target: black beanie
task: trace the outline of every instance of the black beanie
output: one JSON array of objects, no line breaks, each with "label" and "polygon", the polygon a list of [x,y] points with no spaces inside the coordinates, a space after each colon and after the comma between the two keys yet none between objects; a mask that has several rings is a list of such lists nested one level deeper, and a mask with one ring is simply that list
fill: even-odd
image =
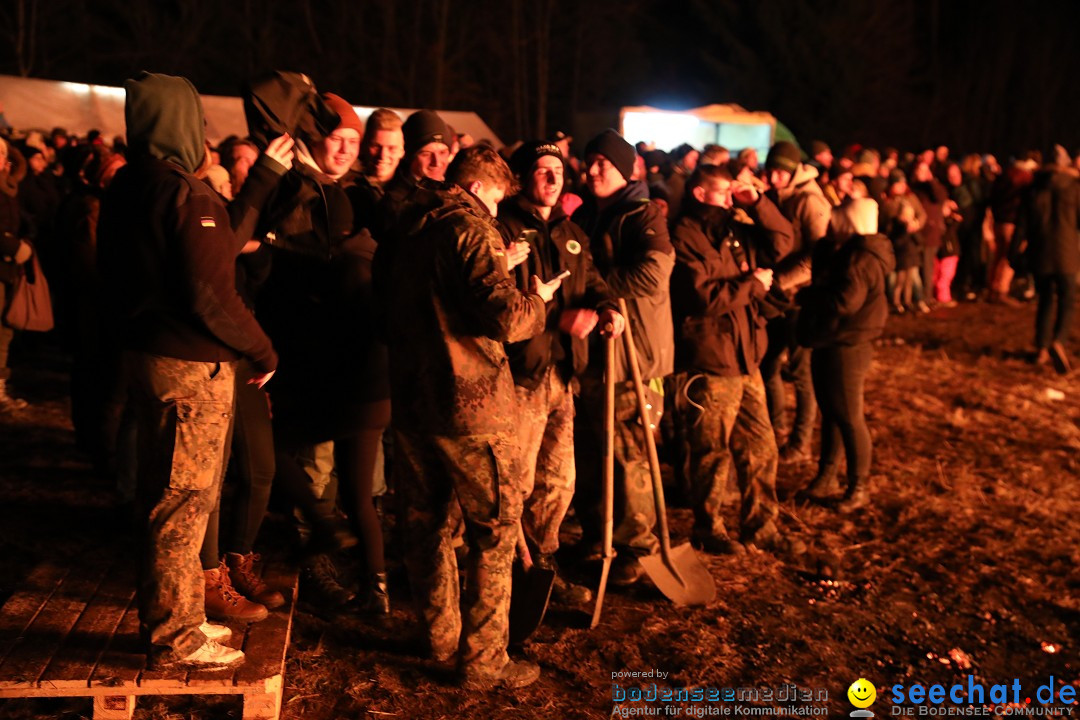
[{"label": "black beanie", "polygon": [[801,161],[801,153],[798,147],[793,143],[786,141],[781,141],[774,144],[767,155],[765,166],[767,170],[778,169],[786,170],[789,172],[794,173]]},{"label": "black beanie", "polygon": [[430,142],[442,143],[450,147],[453,141],[448,127],[438,114],[430,110],[419,110],[408,117],[402,126],[406,155],[411,156]]},{"label": "black beanie", "polygon": [[831,149],[827,143],[819,140],[815,140],[811,142],[810,149],[810,155],[814,157],[821,153],[830,151]]},{"label": "black beanie", "polygon": [[565,163],[565,159],[556,145],[550,142],[535,141],[524,143],[510,156],[509,163],[510,170],[524,182],[526,176],[530,174],[536,161],[543,156],[551,156],[556,157]]},{"label": "black beanie", "polygon": [[637,154],[635,148],[613,129],[607,129],[595,137],[585,147],[585,157],[595,153],[605,156],[628,182],[633,174]]}]

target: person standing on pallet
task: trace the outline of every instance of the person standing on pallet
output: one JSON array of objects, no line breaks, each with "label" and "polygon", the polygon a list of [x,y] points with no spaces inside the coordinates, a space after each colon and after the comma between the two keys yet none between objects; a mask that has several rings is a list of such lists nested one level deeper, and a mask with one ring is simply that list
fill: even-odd
[{"label": "person standing on pallet", "polygon": [[[572,378],[587,366],[589,335],[612,324],[614,336],[620,335],[625,323],[593,263],[585,233],[569,219],[559,204],[564,185],[565,161],[558,146],[545,142],[524,143],[510,158],[510,166],[522,185],[522,192],[500,204],[498,219],[511,255],[528,248],[527,258],[513,269],[519,291],[528,292],[531,277],[552,278],[565,271],[570,273],[548,307],[545,332],[521,342],[506,345],[519,406],[518,442],[522,453],[527,493],[521,522],[536,565],[556,571],[555,553],[559,547],[559,529],[573,497],[576,479],[573,436],[573,391],[577,384]],[[561,575],[556,575],[552,597],[562,603],[580,605],[593,599],[590,589],[569,582]]]},{"label": "person standing on pallet", "polygon": [[[262,387],[274,374],[278,359],[270,341],[235,290],[236,258],[246,239],[235,237],[224,202],[193,173],[205,162],[204,117],[198,91],[184,78],[143,72],[125,83],[129,164],[118,173],[103,199],[99,227],[99,265],[125,351],[138,420],[138,503],[144,518],[137,590],[141,634],[152,669],[176,665],[217,668],[241,663],[244,653],[218,644],[230,634],[228,628],[207,624],[204,612],[204,577],[198,555],[210,513],[217,502],[234,400],[236,361],[246,357],[255,369],[251,382]],[[291,164],[291,152],[282,157]]]}]

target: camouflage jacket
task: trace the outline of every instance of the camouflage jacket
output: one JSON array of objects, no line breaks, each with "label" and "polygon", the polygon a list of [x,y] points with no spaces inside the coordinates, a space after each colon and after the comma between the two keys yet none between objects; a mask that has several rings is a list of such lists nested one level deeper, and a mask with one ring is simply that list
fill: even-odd
[{"label": "camouflage jacket", "polygon": [[399,430],[450,436],[511,432],[516,430],[516,405],[513,381],[503,343],[524,340],[543,331],[546,315],[544,302],[538,295],[519,292],[508,271],[503,242],[493,216],[465,190],[455,187],[438,192],[441,204],[423,216],[405,237],[388,267],[387,332],[390,356],[393,423]]}]

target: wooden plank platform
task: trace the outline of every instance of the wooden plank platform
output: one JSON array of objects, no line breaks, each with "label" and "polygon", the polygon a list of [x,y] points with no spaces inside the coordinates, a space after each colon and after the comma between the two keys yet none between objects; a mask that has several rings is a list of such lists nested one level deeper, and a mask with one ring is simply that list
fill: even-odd
[{"label": "wooden plank platform", "polygon": [[264,570],[265,581],[284,590],[288,603],[260,623],[231,625],[233,633],[227,644],[245,651],[245,663],[234,669],[218,671],[177,671],[155,672],[147,670],[140,641],[134,575],[129,563],[118,563],[110,568],[84,566],[68,569],[45,564],[36,568],[0,610],[0,698],[87,697],[94,699],[94,720],[131,719],[137,695],[243,694],[244,698],[243,720],[277,720],[280,714],[285,659],[291,632],[297,589],[297,570],[279,563],[268,563]]}]

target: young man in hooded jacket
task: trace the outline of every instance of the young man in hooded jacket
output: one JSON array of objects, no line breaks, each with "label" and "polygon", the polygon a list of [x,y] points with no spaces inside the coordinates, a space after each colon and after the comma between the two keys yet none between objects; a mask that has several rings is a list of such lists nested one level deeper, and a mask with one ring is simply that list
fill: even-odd
[{"label": "young man in hooded jacket", "polygon": [[240,358],[248,358],[256,372],[251,382],[262,386],[273,374],[278,360],[268,338],[240,298],[235,285],[236,257],[247,238],[236,238],[225,205],[211,188],[193,175],[205,159],[204,120],[199,94],[187,79],[146,73],[125,82],[130,163],[119,172],[103,199],[99,229],[99,263],[125,350],[138,414],[139,460],[139,504],[146,517],[138,576],[139,621],[151,667],[180,663],[195,666],[222,667],[241,662],[244,653],[215,643],[229,635],[228,629],[206,623],[204,611],[204,578],[198,555],[209,515],[216,504],[233,405],[235,365]]}]

